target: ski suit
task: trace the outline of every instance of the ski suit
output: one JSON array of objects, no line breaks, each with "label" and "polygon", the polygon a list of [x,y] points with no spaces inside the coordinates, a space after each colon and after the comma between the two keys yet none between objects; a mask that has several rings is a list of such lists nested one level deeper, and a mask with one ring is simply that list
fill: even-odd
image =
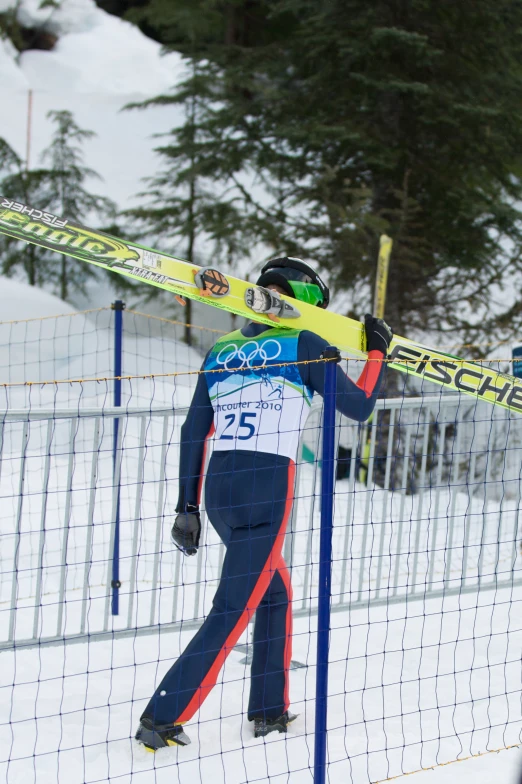
[{"label": "ski suit", "polygon": [[[202,369],[210,372],[201,374],[181,434],[179,512],[198,504],[202,486],[207,438],[212,436],[213,450],[205,480],[205,503],[207,516],[226,547],[220,582],[208,617],[187,647],[161,681],[143,713],[158,726],[188,722],[214,686],[223,663],[255,613],[248,718],[277,719],[289,706],[289,673],[292,637],[292,598],[289,572],[282,557],[283,540],[293,501],[295,465],[300,433],[308,414],[314,392],[324,393],[324,363],[317,361],[328,343],[311,331],[285,330],[253,323],[220,339],[206,356]],[[383,361],[368,361],[356,385],[337,365],[337,410],[356,421],[365,421],[373,410],[384,369]],[[369,353],[370,360],[384,359],[380,350]]]}]

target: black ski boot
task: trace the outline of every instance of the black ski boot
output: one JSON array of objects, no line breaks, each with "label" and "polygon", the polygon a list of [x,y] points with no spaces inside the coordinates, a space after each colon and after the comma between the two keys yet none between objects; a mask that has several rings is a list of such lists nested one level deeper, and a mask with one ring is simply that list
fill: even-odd
[{"label": "black ski boot", "polygon": [[254,718],[254,737],[256,738],[263,737],[274,731],[287,733],[287,726],[297,718],[297,715],[287,711],[276,719],[264,718]]},{"label": "black ski boot", "polygon": [[188,746],[191,742],[189,737],[184,731],[182,725],[154,725],[150,718],[142,717],[135,738],[139,742],[145,746],[147,751],[154,752],[161,748],[178,745],[181,746]]}]

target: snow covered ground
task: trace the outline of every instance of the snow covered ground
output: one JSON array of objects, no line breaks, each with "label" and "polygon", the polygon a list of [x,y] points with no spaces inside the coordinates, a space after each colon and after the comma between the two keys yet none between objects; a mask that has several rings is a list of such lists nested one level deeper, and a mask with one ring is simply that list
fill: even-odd
[{"label": "snow covered ground", "polygon": [[[213,693],[187,729],[194,742],[187,750],[169,750],[152,757],[130,739],[154,684],[189,639],[191,631],[166,631],[145,637],[3,652],[0,680],[0,768],[7,784],[30,781],[77,784],[100,782],[222,782],[226,784],[260,781],[311,784],[313,766],[316,617],[296,618],[293,658],[307,666],[292,671],[292,705],[301,714],[287,736],[254,741],[243,713],[249,678],[243,653],[233,652]],[[520,670],[522,587],[423,599],[335,613],[332,618],[329,718],[329,783],[366,784],[519,742],[522,725]],[[158,475],[161,427],[151,422],[144,490],[138,518],[137,559],[131,550],[136,473],[130,426],[126,480],[122,489],[121,615],[113,620],[116,629],[127,623],[129,571],[134,559],[137,569],[131,627],[181,617],[192,620],[198,568],[202,568],[199,616],[208,608],[216,582],[221,549],[210,529],[200,560],[182,559],[169,543],[168,525],[177,468],[177,430],[171,430],[166,461],[167,495],[157,543]],[[42,570],[41,632],[49,635],[56,626],[65,503],[67,451],[53,449],[52,480],[45,493],[49,496],[43,569],[39,566],[38,539],[43,492],[44,452],[31,441],[19,551],[16,635],[29,636],[34,616],[35,579]],[[102,629],[111,513],[111,452],[108,444],[97,482],[94,541],[84,561],[90,451],[78,449],[68,529],[64,629],[77,633],[80,624],[84,568],[89,567],[87,628],[91,634]],[[349,556],[349,590],[356,594],[367,493],[372,492],[371,536],[364,588],[375,584],[380,535],[384,532],[384,553],[404,552],[399,572],[402,586],[410,581],[415,525],[419,515],[416,499],[388,498],[384,515],[394,523],[383,526],[376,515],[383,507],[382,491],[356,484],[353,502],[353,533]],[[487,575],[508,560],[513,552],[513,530],[516,514],[512,503],[505,505],[501,523],[495,501],[484,510],[482,502],[459,496],[455,504],[453,571],[458,576],[466,516],[487,517],[487,538],[473,525],[467,547],[473,569],[481,558]],[[314,492],[310,466],[301,472],[300,511],[295,526],[295,566],[293,574],[297,610],[303,598],[315,596],[317,585],[317,520],[309,518],[310,497]],[[15,524],[20,462],[6,460],[0,488],[4,509],[2,634],[9,619],[11,565],[14,555],[10,520]],[[441,783],[473,766],[475,782],[490,782],[491,764],[507,783],[520,754],[508,752],[422,775]],[[337,483],[333,588],[338,599],[348,500],[346,480]],[[439,545],[434,564],[435,581],[440,584],[448,554],[447,511],[451,501],[447,492],[439,501]],[[419,589],[429,573],[428,531],[433,531],[434,508],[425,506],[419,557]],[[380,597],[391,596],[395,560],[386,561]],[[305,545],[310,524],[315,528],[312,554]],[[399,520],[404,520],[402,547],[396,540]],[[159,583],[155,584],[155,554],[159,553]],[[496,531],[507,547],[496,548]],[[312,566],[307,588],[303,574]]]},{"label": "snow covered ground", "polygon": [[[189,637],[188,633],[166,633],[153,637],[3,653],[0,675],[0,770],[7,784],[35,782],[77,784],[104,782],[239,784],[255,781],[300,784],[313,781],[315,658],[315,618],[295,623],[294,657],[307,666],[292,672],[292,706],[300,715],[286,735],[254,740],[243,713],[248,691],[248,671],[242,655],[232,651],[218,683],[197,716],[186,728],[194,743],[183,750],[169,749],[154,756],[132,743],[131,736],[152,689]],[[501,593],[458,598],[334,615],[330,649],[329,752],[328,780],[333,784],[366,784],[519,742],[522,723],[519,686],[521,634],[519,604],[521,594]],[[467,767],[476,782],[496,781],[515,784],[514,771],[522,755],[507,751],[472,763],[462,763],[418,776],[420,781],[446,782],[465,777]]]}]

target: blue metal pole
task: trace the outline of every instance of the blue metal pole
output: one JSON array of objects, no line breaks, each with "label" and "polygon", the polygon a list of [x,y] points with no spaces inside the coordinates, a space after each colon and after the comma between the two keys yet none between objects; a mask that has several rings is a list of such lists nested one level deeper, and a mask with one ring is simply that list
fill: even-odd
[{"label": "blue metal pole", "polygon": [[326,784],[327,723],[328,668],[329,650],[331,582],[334,480],[335,474],[335,424],[336,366],[340,359],[340,354],[337,348],[330,346],[325,349],[322,356],[325,360],[325,374],[322,460],[321,513],[319,567],[316,699],[314,773],[314,784]]},{"label": "blue metal pole", "polygon": [[[121,406],[122,350],[123,344],[123,312],[125,305],[124,301],[116,300],[110,307],[115,311],[114,338],[114,375],[113,404],[116,408]],[[113,615],[119,615],[119,589],[121,585],[119,577],[120,517],[120,483],[118,478],[116,510],[112,559],[112,578],[111,582],[112,594],[111,610]],[[117,452],[119,425],[119,419],[114,417],[113,446],[113,480],[116,481]]]}]

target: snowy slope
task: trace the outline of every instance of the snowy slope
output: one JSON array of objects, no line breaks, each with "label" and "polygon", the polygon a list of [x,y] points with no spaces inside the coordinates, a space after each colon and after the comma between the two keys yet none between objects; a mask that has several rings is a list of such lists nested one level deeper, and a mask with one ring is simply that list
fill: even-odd
[{"label": "snowy slope", "polygon": [[[85,146],[87,164],[104,177],[104,183],[95,185],[99,191],[114,199],[121,208],[129,207],[133,197],[142,189],[141,178],[153,174],[158,166],[153,151],[152,134],[167,131],[179,123],[181,117],[179,108],[164,107],[143,112],[122,112],[122,107],[129,102],[142,100],[167,91],[178,81],[183,71],[182,59],[176,53],[161,57],[160,45],[147,38],[134,26],[100,10],[92,0],[65,0],[58,9],[38,9],[40,0],[22,0],[19,17],[26,27],[44,23],[47,29],[60,37],[53,51],[31,50],[19,55],[7,41],[0,41],[0,101],[10,111],[2,111],[0,133],[22,158],[26,158],[28,133],[30,138],[30,165],[37,166],[42,150],[50,143],[51,127],[45,115],[51,110],[70,110],[81,127],[94,131],[98,136]],[[14,0],[0,0],[0,12],[15,5]],[[28,126],[28,97],[32,90],[32,120]]]},{"label": "snowy slope", "polygon": [[[300,619],[295,626],[295,657],[309,666],[292,672],[293,708],[300,714],[286,736],[274,734],[256,741],[244,714],[248,693],[249,672],[243,657],[232,651],[216,686],[193,721],[185,727],[193,743],[185,748],[170,748],[151,755],[131,740],[154,685],[190,638],[190,633],[179,632],[62,648],[6,652],[0,680],[4,700],[0,703],[0,721],[5,729],[0,739],[0,771],[6,784],[84,784],[115,782],[134,784],[313,784],[315,653],[315,627]],[[363,612],[336,616],[331,638],[328,783],[333,784],[376,784],[407,773],[518,742],[518,727],[503,724],[509,714],[517,708],[513,695],[505,696],[502,666],[506,640],[494,639],[488,653],[484,644],[476,652],[466,639],[437,648],[437,627],[425,625],[421,613],[406,620],[397,613],[388,627],[382,610],[365,619]],[[405,784],[453,784],[458,781],[473,784],[515,784],[514,772],[522,757],[520,751],[506,751],[469,762],[461,762],[404,779]],[[458,614],[456,602],[448,606],[448,635],[454,632],[460,619],[469,624],[505,623],[505,613],[500,606],[493,613],[468,601]],[[484,677],[453,672],[453,653],[457,648],[462,662],[474,659],[476,667],[484,667]],[[491,704],[500,725],[490,732],[483,696],[490,683],[499,695]],[[512,617],[509,650],[514,657],[522,638]],[[424,641],[423,650],[400,649],[404,634]],[[382,655],[365,656],[368,645],[386,652],[386,664]],[[437,604],[427,603],[421,608],[429,615],[440,610]],[[355,658],[348,669],[345,659],[348,647]],[[455,725],[461,733],[462,743],[450,736]],[[477,696],[475,704],[469,700],[471,687]],[[377,684],[384,674],[387,684],[382,688]]]},{"label": "snowy slope", "polygon": [[[0,384],[15,385],[2,388],[0,409],[67,405],[110,405],[112,400],[112,382],[91,382],[27,387],[18,385],[28,382],[51,382],[55,380],[109,378],[114,375],[114,313],[109,308],[88,313],[79,313],[66,303],[41,289],[0,276]],[[159,374],[159,378],[123,382],[123,404],[160,406],[164,404],[186,406],[197,377],[183,373],[199,369],[202,359],[201,352],[189,347],[180,340],[181,332],[176,326],[128,313],[123,314],[123,376],[148,376]],[[181,376],[164,375],[181,372]]]},{"label": "snowy slope", "polygon": [[0,275],[0,322],[16,320],[35,319],[74,313],[76,310],[59,298],[38,288],[4,277]]},{"label": "snowy slope", "polygon": [[[154,135],[168,132],[183,121],[182,109],[176,106],[149,108],[145,111],[122,111],[129,102],[139,102],[165,92],[176,85],[185,73],[181,57],[175,52],[162,57],[160,45],[144,36],[136,27],[99,9],[92,0],[64,0],[58,9],[39,9],[40,0],[20,0],[19,20],[28,27],[44,23],[48,30],[60,37],[53,51],[31,50],[19,55],[10,42],[0,39],[0,134],[31,167],[39,166],[42,152],[50,143],[53,128],[46,114],[52,110],[70,110],[80,127],[97,133],[84,147],[86,165],[102,176],[103,180],[87,183],[92,192],[111,197],[121,210],[140,204],[137,196],[145,187],[143,179],[157,174],[159,162],[153,148],[161,142]],[[226,331],[232,327],[229,315],[196,305],[193,317],[195,323],[217,327]],[[88,299],[78,295],[73,301],[81,308],[109,305],[112,295],[104,285],[90,284]],[[147,312],[172,316],[174,307],[167,313],[153,302],[146,306]],[[0,12],[15,6],[15,0],[0,0]],[[183,257],[187,251],[183,245],[172,249]]]},{"label": "snowy slope", "polygon": [[[313,783],[316,616],[295,619],[293,657],[307,666],[291,672],[292,707],[300,714],[286,736],[254,741],[244,713],[249,674],[243,656],[232,651],[217,686],[186,729],[194,742],[188,749],[164,751],[153,757],[132,742],[132,734],[153,687],[193,633],[184,629],[135,638],[132,630],[152,623],[201,617],[210,607],[223,550],[216,533],[206,524],[200,557],[183,559],[170,543],[169,526],[177,492],[179,424],[168,423],[168,446],[162,451],[161,421],[147,420],[147,456],[142,480],[137,469],[138,423],[124,422],[126,453],[121,485],[120,612],[109,628],[131,628],[131,637],[104,642],[5,652],[0,677],[0,724],[7,728],[0,738],[0,770],[8,784],[35,781],[75,784],[115,781],[166,784],[242,784],[246,782]],[[442,585],[452,549],[453,578],[460,579],[459,553],[470,550],[470,563],[478,564],[482,552],[488,575],[499,563],[503,572],[512,555],[515,506],[498,515],[498,503],[471,499],[469,486],[455,498],[456,520],[448,527],[449,491],[422,508],[419,496],[406,498],[355,483],[352,493],[346,480],[336,485],[333,583],[336,601],[340,594],[343,535],[350,538],[348,590],[356,597],[358,563],[362,565],[363,589],[375,580],[380,551],[386,553],[381,597],[392,597],[393,554],[400,554],[400,585],[420,587],[417,600],[338,611],[332,617],[328,748],[330,784],[366,784],[519,742],[522,720],[520,706],[521,586],[440,598],[423,595],[429,569],[428,529],[439,523],[438,550],[433,542],[436,581]],[[92,423],[87,420],[75,428],[74,491],[67,507],[67,423],[53,425],[61,439],[51,450],[50,482],[43,490],[45,426],[34,422],[24,451],[31,468],[25,484],[22,535],[16,538],[22,428],[14,424],[3,450],[7,457],[0,485],[3,502],[3,560],[8,565],[17,558],[16,640],[27,638],[33,629],[36,583],[41,574],[43,589],[39,627],[42,636],[56,634],[61,562],[67,563],[64,627],[70,635],[79,631],[84,586],[88,583],[86,617],[89,635],[103,629],[111,513],[111,428],[94,451],[102,455],[95,476],[95,503],[91,509],[86,493],[92,480]],[[316,492],[311,466],[305,466],[300,478],[292,570],[295,608],[318,591],[318,516],[309,516],[310,496]],[[476,784],[489,784],[493,762],[507,784],[518,755],[507,753],[472,763]],[[8,630],[12,574],[8,566],[0,575],[0,641]],[[361,549],[367,499],[371,504],[371,557],[362,564]],[[463,776],[467,763],[428,775],[436,783]],[[48,498],[45,552],[39,555],[43,492]],[[464,527],[467,514],[472,519],[488,514],[489,526]],[[419,550],[417,580],[413,576],[411,555]],[[422,521],[419,545],[414,545],[416,520]],[[165,470],[165,495],[160,494],[160,466]],[[308,532],[315,538],[311,556],[306,554]],[[302,573],[311,565],[310,581],[305,584]],[[61,535],[67,514],[67,540]],[[159,582],[155,580],[154,562],[158,562]],[[92,533],[86,520],[93,513]]]}]

